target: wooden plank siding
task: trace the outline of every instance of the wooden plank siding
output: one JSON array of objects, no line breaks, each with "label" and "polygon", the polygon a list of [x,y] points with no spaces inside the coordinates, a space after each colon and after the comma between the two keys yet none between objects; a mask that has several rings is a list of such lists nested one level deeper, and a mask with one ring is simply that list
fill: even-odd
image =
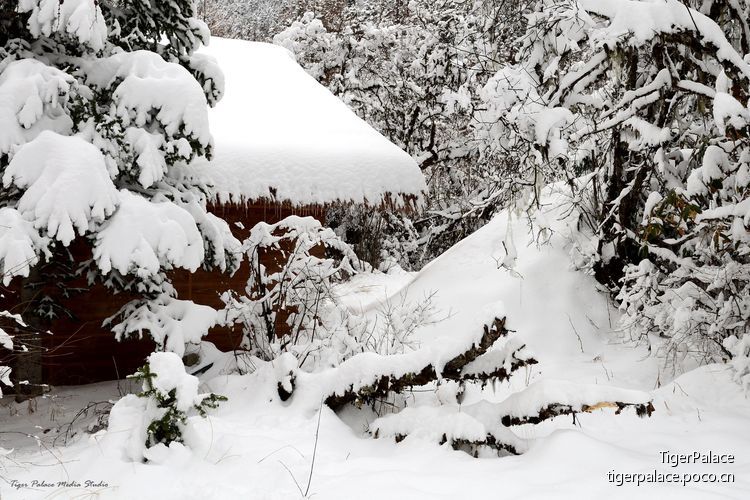
[{"label": "wooden plank siding", "polygon": [[[56,282],[46,283],[42,292],[53,297],[68,311],[69,316],[61,315],[52,320],[33,322],[35,327],[49,330],[52,334],[42,334],[43,351],[40,359],[43,382],[52,385],[81,384],[120,378],[135,372],[155,346],[145,333],[143,339],[128,339],[118,343],[109,329],[102,326],[102,322],[135,297],[127,294],[113,294],[100,283],[90,287],[82,276],[66,284],[66,286],[81,289],[65,298]],[[200,269],[193,273],[185,270],[174,270],[170,274],[179,298],[218,308],[224,306],[219,294],[230,289],[244,291],[249,274],[248,264],[244,262],[234,275]],[[324,221],[324,207],[296,207],[267,203],[212,205],[209,210],[227,221],[234,235],[241,240],[245,239],[254,225],[259,222],[275,223],[290,215],[313,216],[319,220]],[[223,350],[230,350],[238,347],[241,340],[241,331],[237,328],[214,327],[206,338]],[[20,301],[22,284],[19,280],[4,292],[0,304],[15,312],[23,311],[24,305]],[[78,263],[90,257],[91,251],[83,243],[74,241],[69,249]],[[271,254],[261,257],[271,265],[274,259]]]}]

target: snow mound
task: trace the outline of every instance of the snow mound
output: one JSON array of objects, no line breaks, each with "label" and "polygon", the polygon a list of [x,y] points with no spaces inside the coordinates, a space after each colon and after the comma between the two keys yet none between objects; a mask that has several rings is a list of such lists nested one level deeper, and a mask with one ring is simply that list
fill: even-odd
[{"label": "snow mound", "polygon": [[473,442],[484,440],[487,433],[481,423],[465,413],[458,413],[450,407],[444,406],[437,407],[421,406],[419,407],[407,407],[398,413],[387,415],[376,420],[370,427],[371,432],[377,437],[392,436],[397,438],[409,435],[418,438],[435,441],[462,439]]},{"label": "snow mound", "polygon": [[385,201],[403,205],[403,194],[420,197],[426,186],[423,176],[413,159],[359,118],[342,102],[305,72],[286,49],[271,44],[212,38],[210,46],[200,51],[215,57],[225,74],[225,96],[209,114],[211,130],[216,140],[213,159],[198,159],[186,169],[174,169],[174,175],[196,178],[212,186],[212,194],[221,203],[266,199],[290,202],[296,205],[329,203],[339,201],[378,205]]}]

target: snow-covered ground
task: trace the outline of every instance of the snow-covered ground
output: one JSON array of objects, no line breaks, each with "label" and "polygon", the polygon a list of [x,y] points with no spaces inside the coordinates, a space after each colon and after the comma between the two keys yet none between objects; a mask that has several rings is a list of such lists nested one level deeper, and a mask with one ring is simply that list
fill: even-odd
[{"label": "snow-covered ground", "polygon": [[[533,244],[525,219],[503,213],[416,274],[361,275],[340,289],[349,307],[373,313],[391,301],[418,301],[431,295],[438,320],[415,331],[413,340],[427,350],[477,328],[494,316],[507,315],[507,325],[540,363],[514,376],[510,383],[467,391],[463,407],[481,401],[502,402],[514,391],[544,380],[555,390],[570,382],[643,391],[652,397],[655,411],[651,418],[640,418],[626,408],[619,416],[610,408],[549,421],[512,428],[519,438],[529,440],[529,450],[522,455],[480,459],[413,435],[397,444],[390,438],[374,439],[365,432],[376,416],[371,410],[348,409],[338,416],[326,407],[281,402],[273,384],[264,384],[259,375],[222,375],[212,368],[202,378],[204,388],[230,398],[206,419],[192,418],[189,446],[153,449],[146,464],[127,460],[124,445],[129,429],[115,427],[90,434],[80,432],[66,442],[67,425],[87,403],[114,399],[132,387],[129,382],[60,389],[32,403],[6,404],[2,407],[2,447],[15,449],[0,460],[0,497],[5,498],[91,498],[228,499],[313,497],[317,499],[388,498],[750,498],[750,402],[724,365],[704,366],[673,379],[648,352],[646,346],[633,343],[617,329],[618,312],[589,276],[570,268],[569,248],[572,220],[560,217],[565,208],[555,196],[546,216],[553,233],[548,245]],[[734,455],[733,463],[668,464],[664,453]],[[677,483],[618,484],[623,474],[656,474],[676,475]],[[708,483],[693,474],[734,474],[732,483]],[[417,404],[434,405],[435,394],[430,390],[410,396]],[[93,411],[76,419],[71,429],[82,429],[97,419]],[[511,262],[502,245],[517,252],[512,271],[499,265]],[[448,412],[460,413],[460,407],[447,403]]]}]

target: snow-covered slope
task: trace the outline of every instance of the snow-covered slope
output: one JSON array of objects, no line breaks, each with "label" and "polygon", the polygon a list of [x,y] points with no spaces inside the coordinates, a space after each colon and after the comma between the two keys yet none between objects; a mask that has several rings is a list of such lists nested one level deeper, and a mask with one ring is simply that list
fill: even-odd
[{"label": "snow-covered slope", "polygon": [[[545,204],[537,218],[550,226],[540,237],[538,223],[532,238],[527,217],[504,211],[479,230],[454,246],[409,279],[398,273],[391,278],[402,288],[396,291],[380,276],[375,276],[366,292],[358,293],[356,288],[346,288],[349,307],[363,309],[374,315],[387,304],[416,303],[430,296],[437,321],[420,328],[413,336],[423,346],[429,346],[476,332],[495,317],[508,316],[506,325],[529,348],[540,363],[535,369],[543,372],[546,378],[557,377],[584,383],[606,383],[615,370],[620,385],[629,388],[652,388],[658,376],[658,361],[649,357],[645,346],[625,345],[617,326],[619,312],[600,289],[594,278],[574,269],[571,263],[570,248],[574,238],[580,239],[564,193],[548,189],[545,194]],[[511,268],[501,265],[512,260],[514,264]]]},{"label": "snow-covered slope", "polygon": [[213,192],[219,200],[237,202],[263,198],[300,204],[321,204],[338,201],[379,205],[387,195],[396,204],[403,203],[403,194],[418,196],[427,189],[424,179],[414,160],[358,117],[342,102],[305,72],[286,49],[269,44],[213,37],[209,46],[200,51],[216,58],[225,75],[225,95],[209,115],[211,131],[215,142],[214,158],[209,162],[198,160],[188,170],[214,185]]}]

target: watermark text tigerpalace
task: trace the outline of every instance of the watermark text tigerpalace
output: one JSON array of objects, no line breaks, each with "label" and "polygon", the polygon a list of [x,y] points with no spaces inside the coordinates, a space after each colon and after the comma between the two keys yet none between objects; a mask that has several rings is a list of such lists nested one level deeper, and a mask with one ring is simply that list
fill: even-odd
[{"label": "watermark text tigerpalace", "polygon": [[[665,472],[654,469],[653,471],[636,473],[622,473],[612,470],[607,475],[607,481],[621,487],[626,484],[633,484],[637,485],[659,483],[674,483],[683,485],[699,483],[735,483],[735,474],[727,473],[706,473],[688,472],[680,473],[675,471]],[[735,464],[735,458],[733,454],[721,454],[710,451],[706,453],[699,452],[679,453],[668,451],[660,451],[659,454],[662,464],[667,465],[674,469],[681,465],[692,464]]]}]

